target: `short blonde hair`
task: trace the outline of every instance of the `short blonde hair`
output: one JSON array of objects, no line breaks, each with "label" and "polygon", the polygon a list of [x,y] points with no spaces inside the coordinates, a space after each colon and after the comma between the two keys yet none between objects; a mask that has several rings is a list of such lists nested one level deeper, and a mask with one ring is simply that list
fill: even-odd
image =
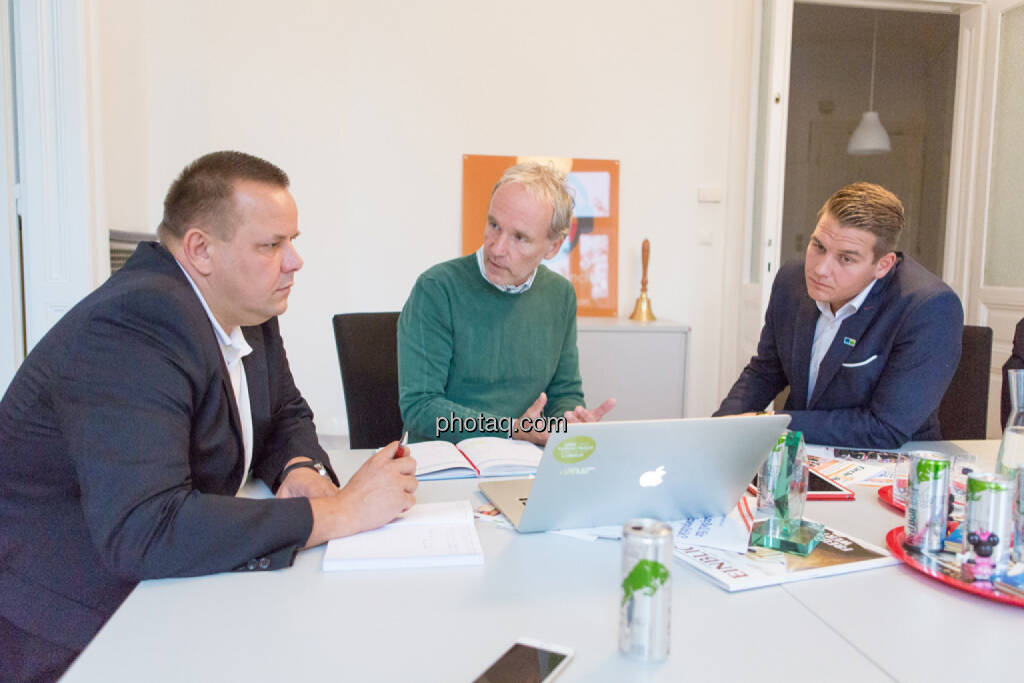
[{"label": "short blonde hair", "polygon": [[566,182],[566,176],[551,165],[534,162],[524,162],[510,167],[505,171],[492,190],[492,196],[503,184],[514,183],[521,185],[531,196],[549,201],[552,208],[552,216],[547,238],[552,241],[564,238],[569,232],[575,202],[571,190]]},{"label": "short blonde hair", "polygon": [[835,192],[824,204],[818,213],[818,221],[826,212],[835,218],[841,227],[852,227],[867,231],[875,235],[874,257],[876,262],[883,256],[895,249],[905,221],[903,205],[893,193],[878,185],[865,182],[858,182],[846,186]]}]

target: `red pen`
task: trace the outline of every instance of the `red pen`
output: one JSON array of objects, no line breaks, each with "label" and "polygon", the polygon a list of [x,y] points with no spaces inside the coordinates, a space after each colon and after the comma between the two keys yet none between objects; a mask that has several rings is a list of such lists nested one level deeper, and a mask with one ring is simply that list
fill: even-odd
[{"label": "red pen", "polygon": [[408,431],[405,431],[401,439],[398,447],[394,456],[396,459],[401,457],[405,454],[404,452],[408,450],[407,446],[408,440]]}]

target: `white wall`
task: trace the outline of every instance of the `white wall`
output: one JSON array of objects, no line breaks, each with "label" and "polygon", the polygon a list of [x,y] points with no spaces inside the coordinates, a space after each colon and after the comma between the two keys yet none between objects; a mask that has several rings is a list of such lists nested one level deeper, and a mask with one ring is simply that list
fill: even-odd
[{"label": "white wall", "polygon": [[[727,389],[718,379],[725,239],[741,227],[744,177],[746,110],[735,111],[749,87],[749,51],[734,49],[748,39],[752,0],[713,2],[659,0],[632,6],[609,0],[502,4],[473,1],[239,0],[156,2],[93,0],[96,48],[95,92],[101,160],[97,189],[110,229],[152,230],[159,220],[163,192],[176,173],[191,159],[214,149],[237,148],[268,158],[289,172],[300,211],[300,250],[306,261],[281,324],[297,383],[315,410],[321,431],[344,432],[344,404],[330,320],[334,312],[399,310],[419,272],[460,252],[461,154],[541,154],[621,160],[619,314],[628,315],[639,289],[640,241],[651,239],[650,293],[657,316],[692,325],[687,404],[690,415],[709,415]],[[727,202],[697,205],[697,185],[722,186]],[[710,244],[697,244],[698,226],[710,231]]]}]

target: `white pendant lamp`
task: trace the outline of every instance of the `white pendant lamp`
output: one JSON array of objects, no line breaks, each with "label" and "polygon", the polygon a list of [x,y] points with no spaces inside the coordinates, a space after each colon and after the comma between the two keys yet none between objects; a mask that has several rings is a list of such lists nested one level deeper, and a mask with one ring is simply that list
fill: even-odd
[{"label": "white pendant lamp", "polygon": [[879,118],[878,112],[873,109],[873,100],[877,45],[878,18],[876,14],[873,38],[871,75],[868,110],[863,114],[860,122],[850,138],[847,149],[848,154],[855,155],[862,155],[883,154],[892,151],[889,137]]}]

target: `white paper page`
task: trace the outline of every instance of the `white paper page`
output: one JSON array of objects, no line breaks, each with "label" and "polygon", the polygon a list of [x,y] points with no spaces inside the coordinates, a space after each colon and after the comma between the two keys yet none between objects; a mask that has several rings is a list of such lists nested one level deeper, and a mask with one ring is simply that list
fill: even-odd
[{"label": "white paper page", "polygon": [[323,570],[425,566],[453,564],[482,564],[483,555],[473,518],[472,507],[467,499],[453,502],[422,504],[413,507],[401,518],[379,529],[329,541],[323,559]]},{"label": "white paper page", "polygon": [[473,510],[468,500],[455,501],[436,503],[418,503],[383,528],[398,526],[433,524],[456,524],[460,523],[471,524],[473,520]]},{"label": "white paper page", "polygon": [[[674,543],[679,543],[717,548],[741,553],[746,551],[748,546],[756,501],[751,496],[744,496],[728,515],[719,517],[705,516],[669,522],[674,534]],[[568,536],[582,540],[593,541],[601,539],[617,540],[622,538],[623,525],[610,525],[585,529],[552,530],[548,532]]]},{"label": "white paper page", "polygon": [[[620,540],[623,536],[623,524],[610,525],[586,528],[549,530],[545,533],[567,536],[581,540],[591,541],[602,540]],[[678,532],[679,528],[683,525],[684,520],[677,520],[668,522],[674,534]]]},{"label": "white paper page", "polygon": [[472,472],[471,466],[453,444],[443,441],[427,441],[407,445],[410,454],[417,462],[416,475],[434,472],[445,469],[462,467]]},{"label": "white paper page", "polygon": [[721,549],[741,553],[746,552],[750,539],[754,513],[756,509],[756,498],[744,495],[727,516],[706,516],[689,518],[676,530],[674,542]]},{"label": "white paper page", "polygon": [[324,560],[372,558],[376,559],[439,556],[475,555],[482,552],[475,528],[461,525],[439,525],[435,526],[410,525],[406,526],[390,526],[344,538],[330,541]]},{"label": "white paper page", "polygon": [[459,442],[459,446],[470,460],[474,462],[481,471],[489,467],[514,466],[535,470],[538,466],[544,450],[529,442],[491,437],[475,437]]},{"label": "white paper page", "polygon": [[827,460],[815,465],[820,474],[845,485],[853,484],[872,485],[880,486],[890,482],[891,474],[886,467],[849,460]]}]

